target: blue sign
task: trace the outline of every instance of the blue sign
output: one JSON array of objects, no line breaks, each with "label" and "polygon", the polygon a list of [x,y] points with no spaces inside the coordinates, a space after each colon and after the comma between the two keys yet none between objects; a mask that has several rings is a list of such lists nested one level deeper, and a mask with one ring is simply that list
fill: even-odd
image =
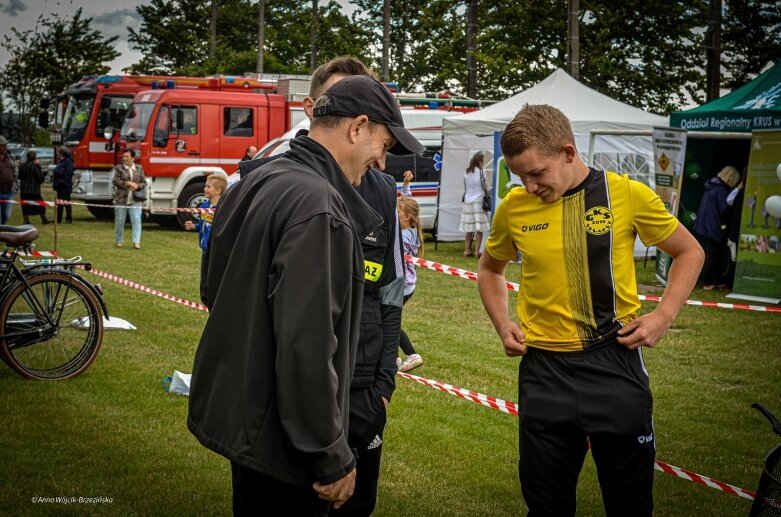
[{"label": "blue sign", "polygon": [[440,171],[442,166],[442,159],[441,154],[437,153],[433,156],[434,164],[434,168],[436,171]]}]

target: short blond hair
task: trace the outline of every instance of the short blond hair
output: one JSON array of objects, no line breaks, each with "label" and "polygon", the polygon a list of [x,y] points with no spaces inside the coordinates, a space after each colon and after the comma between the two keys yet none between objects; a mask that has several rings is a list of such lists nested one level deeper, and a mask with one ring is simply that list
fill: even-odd
[{"label": "short blond hair", "polygon": [[226,177],[222,174],[216,173],[214,174],[210,174],[206,179],[206,183],[211,182],[215,188],[219,189],[223,193],[228,187],[228,183]]},{"label": "short blond hair", "polygon": [[542,156],[553,156],[562,151],[565,144],[576,145],[569,119],[558,109],[548,105],[537,105],[525,104],[505,128],[501,138],[501,149],[505,158],[511,158],[519,155],[528,149],[534,147]]},{"label": "short blond hair", "polygon": [[731,188],[734,188],[740,182],[741,176],[736,168],[728,165],[723,168],[717,175],[718,178],[722,180],[725,184]]}]

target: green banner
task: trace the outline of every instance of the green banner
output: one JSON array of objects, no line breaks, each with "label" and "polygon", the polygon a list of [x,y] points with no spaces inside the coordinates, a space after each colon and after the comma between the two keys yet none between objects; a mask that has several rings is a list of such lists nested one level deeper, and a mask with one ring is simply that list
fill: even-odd
[{"label": "green banner", "polygon": [[728,297],[773,303],[781,301],[781,205],[781,131],[758,131],[752,133],[752,137],[747,179],[741,216],[741,230],[738,245],[736,269],[733,291]]},{"label": "green banner", "polygon": [[732,92],[711,102],[686,111],[672,113],[670,117],[670,126],[693,131],[716,132],[748,132],[764,130],[781,130],[781,68],[781,60],[772,67],[755,79]]}]

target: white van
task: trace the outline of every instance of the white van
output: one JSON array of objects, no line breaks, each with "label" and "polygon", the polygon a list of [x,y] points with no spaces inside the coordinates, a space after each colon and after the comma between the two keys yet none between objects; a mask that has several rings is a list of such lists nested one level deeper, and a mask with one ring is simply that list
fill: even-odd
[{"label": "white van", "polygon": [[[422,155],[399,156],[388,154],[385,171],[396,179],[398,192],[400,192],[404,173],[407,169],[413,171],[414,179],[410,186],[413,198],[420,204],[421,222],[425,231],[436,232],[437,201],[439,189],[441,168],[442,120],[446,118],[463,115],[459,112],[400,108],[405,126],[427,149]],[[299,130],[309,128],[309,119],[304,119],[282,136],[270,141],[258,151],[254,158],[274,156],[286,152],[289,148],[289,142]],[[238,181],[237,173],[230,176],[230,182]]]}]

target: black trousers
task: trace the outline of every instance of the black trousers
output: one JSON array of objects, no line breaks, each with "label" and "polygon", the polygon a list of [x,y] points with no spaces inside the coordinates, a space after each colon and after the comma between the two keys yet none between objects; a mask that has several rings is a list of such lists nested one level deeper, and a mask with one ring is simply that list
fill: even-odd
[{"label": "black trousers", "polygon": [[613,340],[586,352],[551,352],[530,348],[519,367],[519,403],[520,407],[519,442],[519,476],[522,494],[532,516],[574,516],[576,511],[576,484],[590,443],[607,516],[651,516],[653,511],[653,482],[655,451],[652,418],[652,398],[640,350],[628,350]]},{"label": "black trousers", "polygon": [[[57,205],[57,222],[62,222],[63,207],[65,209],[67,222],[72,222],[72,205],[68,204],[69,205]],[[57,191],[57,198],[63,200],[71,201],[71,191],[70,190],[66,191]]]},{"label": "black trousers", "polygon": [[330,503],[324,499],[320,499],[314,489],[310,487],[300,487],[286,483],[254,470],[231,462],[233,493],[233,511],[235,516],[246,517],[266,516],[270,517],[283,516],[327,516]]},{"label": "black trousers", "polygon": [[[404,330],[400,328],[400,346],[405,356],[408,356],[416,353],[413,344]],[[404,306],[414,293],[414,290],[411,294],[403,296],[403,304]]]},{"label": "black trousers", "polygon": [[721,285],[726,283],[726,273],[729,267],[728,256],[729,251],[725,243],[715,241],[702,236],[701,242],[705,255],[705,259],[701,275],[704,285]]},{"label": "black trousers", "polygon": [[382,438],[387,418],[385,407],[380,394],[373,387],[366,388],[352,388],[350,394],[350,416],[348,438],[348,445],[357,451],[358,457],[356,466],[357,472],[355,490],[354,494],[343,506],[338,509],[331,508],[330,515],[346,517],[370,516],[376,507],[382,448]]}]

